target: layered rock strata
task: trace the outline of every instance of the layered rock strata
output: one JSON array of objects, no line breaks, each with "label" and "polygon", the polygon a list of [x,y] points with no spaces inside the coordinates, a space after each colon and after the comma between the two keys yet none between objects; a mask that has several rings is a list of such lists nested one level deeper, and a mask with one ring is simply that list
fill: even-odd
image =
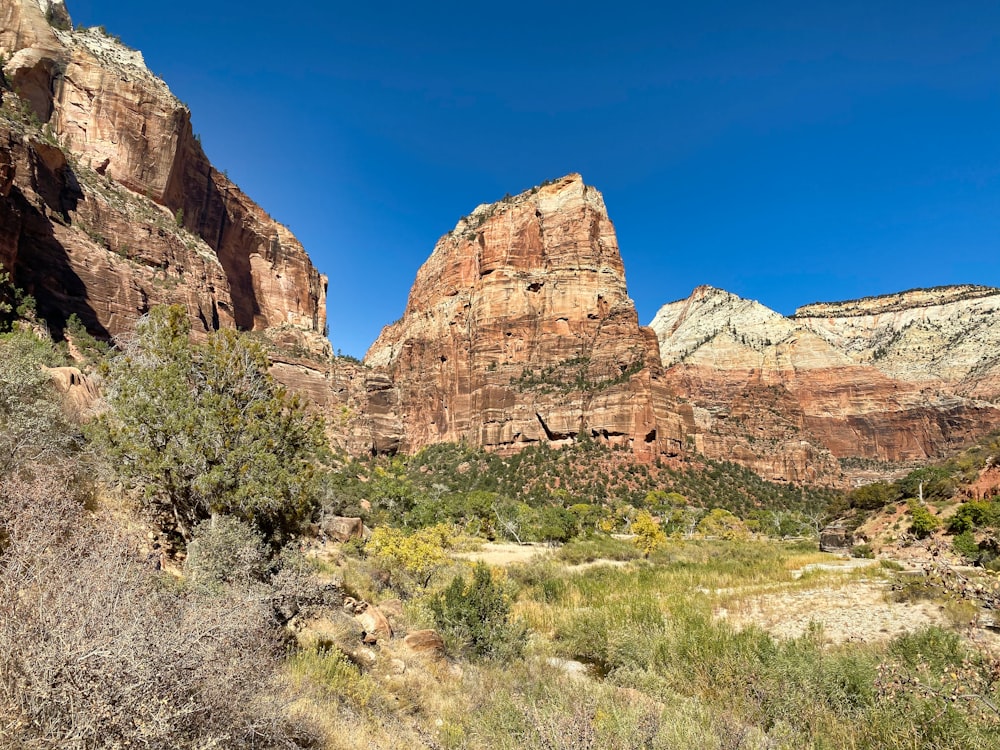
[{"label": "layered rock strata", "polygon": [[57,330],[69,314],[76,313],[93,333],[108,337],[128,329],[153,304],[182,303],[190,312],[196,333],[233,325],[249,331],[284,326],[299,333],[300,344],[320,354],[324,349],[326,280],[313,267],[298,241],[210,164],[191,128],[190,112],[145,66],[142,55],[96,29],[73,30],[63,3],[46,0],[0,0],[0,56],[5,60],[0,135],[0,261],[39,302],[40,312]]},{"label": "layered rock strata", "polygon": [[[701,286],[687,299],[665,305],[651,324],[658,338],[667,381],[674,393],[690,400],[696,426],[691,435],[696,447],[709,456],[739,460],[766,478],[795,481],[836,481],[842,470],[838,459],[862,459],[882,463],[914,461],[937,457],[1000,424],[1000,408],[977,395],[996,399],[997,334],[994,313],[1000,306],[998,291],[972,286],[913,292],[852,302],[810,305],[789,319],[759,304],[716,289]],[[865,463],[845,460],[848,467]]]},{"label": "layered rock strata", "polygon": [[565,444],[583,433],[634,451],[642,459],[679,452],[684,429],[664,390],[655,334],[638,324],[635,308],[627,294],[623,267],[613,227],[600,194],[574,174],[494,204],[479,206],[440,241],[418,273],[403,318],[384,329],[365,357],[366,365],[386,371],[396,386],[407,451],[438,442],[465,440],[499,451],[513,451],[534,443]]}]

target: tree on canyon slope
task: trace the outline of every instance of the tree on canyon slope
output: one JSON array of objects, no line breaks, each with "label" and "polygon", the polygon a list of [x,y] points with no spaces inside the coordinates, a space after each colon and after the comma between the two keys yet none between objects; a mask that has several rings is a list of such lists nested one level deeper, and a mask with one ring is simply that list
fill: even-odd
[{"label": "tree on canyon slope", "polygon": [[103,445],[118,475],[145,495],[186,540],[197,522],[218,512],[233,515],[255,526],[265,537],[279,543],[306,521],[317,503],[317,466],[324,442],[321,422],[307,414],[300,400],[280,387],[267,372],[268,360],[259,345],[233,330],[224,330],[211,334],[205,343],[191,343],[188,321],[182,308],[156,308],[138,323],[133,336],[122,342],[122,352],[110,361],[105,372],[108,409],[92,426],[92,437]]}]

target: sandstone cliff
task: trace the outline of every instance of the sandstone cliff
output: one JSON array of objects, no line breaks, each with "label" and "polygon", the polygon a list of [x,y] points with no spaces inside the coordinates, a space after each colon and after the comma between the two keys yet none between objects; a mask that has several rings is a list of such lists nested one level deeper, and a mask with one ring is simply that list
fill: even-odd
[{"label": "sandstone cliff", "polygon": [[63,3],[50,0],[0,0],[0,58],[5,59],[0,127],[0,263],[12,271],[16,282],[39,299],[40,314],[58,331],[68,314],[77,313],[92,332],[106,337],[128,329],[136,317],[155,304],[180,303],[190,310],[196,332],[234,325],[249,331],[284,327],[298,334],[299,344],[321,354],[324,350],[326,280],[312,266],[299,242],[211,165],[192,131],[189,111],[145,66],[142,55],[97,29],[73,30]]},{"label": "sandstone cliff", "polygon": [[794,317],[795,322],[811,330],[857,362],[871,365],[892,378],[914,383],[941,384],[956,394],[996,402],[1000,397],[1000,328],[997,324],[1000,307],[1000,289],[966,285],[903,292],[896,294],[838,303],[819,303],[798,308]]},{"label": "sandstone cliff", "polygon": [[662,371],[653,332],[640,326],[628,294],[615,234],[599,192],[585,185],[579,175],[572,175],[491,205],[481,205],[442,238],[419,271],[402,320],[385,328],[366,356],[365,364],[385,370],[396,384],[408,451],[433,443],[465,439],[495,450],[511,451],[542,440],[559,446],[584,432],[614,445],[625,446],[644,459],[680,451],[683,422],[669,406],[661,381]]},{"label": "sandstone cliff", "polygon": [[1000,423],[1000,410],[994,404],[969,396],[996,398],[997,338],[993,314],[1000,304],[997,291],[972,286],[920,291],[851,302],[808,306],[789,319],[757,303],[714,288],[700,287],[689,298],[663,306],[651,325],[658,337],[666,379],[674,393],[688,398],[693,408],[695,447],[712,457],[737,459],[769,479],[836,481],[841,470],[836,459],[867,459],[879,462],[906,462],[934,457],[970,441]]}]

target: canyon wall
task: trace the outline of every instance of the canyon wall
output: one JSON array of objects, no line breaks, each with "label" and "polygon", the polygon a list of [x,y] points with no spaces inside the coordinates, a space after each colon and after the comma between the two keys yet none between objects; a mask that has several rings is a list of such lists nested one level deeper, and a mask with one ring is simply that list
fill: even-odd
[{"label": "canyon wall", "polygon": [[665,376],[673,393],[688,399],[693,409],[695,446],[706,455],[736,459],[767,478],[797,481],[836,481],[843,465],[849,475],[871,463],[891,464],[937,458],[1000,425],[997,355],[1000,333],[994,325],[1000,291],[979,287],[954,287],[915,291],[864,300],[809,305],[789,319],[759,304],[717,289],[701,286],[687,299],[664,305],[651,325],[658,337]]},{"label": "canyon wall", "polygon": [[0,55],[5,62],[0,119],[0,215],[0,260],[18,284],[38,298],[41,315],[58,331],[70,313],[76,313],[94,334],[111,337],[130,328],[136,317],[155,304],[180,303],[190,311],[196,333],[234,325],[247,331],[282,327],[297,331],[302,345],[320,352],[324,347],[326,281],[313,266],[298,241],[210,164],[191,128],[190,112],[145,65],[141,54],[96,28],[74,30],[63,3],[48,0],[0,0]]},{"label": "canyon wall", "polygon": [[418,274],[402,319],[384,329],[365,357],[365,364],[386,371],[397,386],[407,451],[438,442],[464,440],[495,450],[511,452],[534,443],[564,444],[582,432],[613,445],[628,448],[643,460],[679,453],[683,437],[682,422],[661,383],[662,375],[654,333],[639,325],[634,305],[627,295],[623,266],[613,228],[600,193],[574,174],[491,205],[480,205],[439,241]]}]

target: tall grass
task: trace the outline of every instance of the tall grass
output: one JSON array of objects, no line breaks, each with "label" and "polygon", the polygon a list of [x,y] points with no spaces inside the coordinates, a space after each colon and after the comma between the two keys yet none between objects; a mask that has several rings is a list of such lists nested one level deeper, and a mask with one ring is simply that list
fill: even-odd
[{"label": "tall grass", "polygon": [[[658,564],[641,564],[623,568],[601,567],[567,574],[556,587],[537,571],[521,570],[524,588],[520,609],[530,624],[552,635],[548,646],[555,654],[590,664],[604,687],[612,685],[664,705],[653,747],[681,746],[683,737],[701,736],[700,747],[971,748],[1000,746],[1000,725],[978,699],[950,699],[955,681],[942,678],[963,669],[988,668],[953,634],[931,628],[886,644],[825,645],[819,628],[795,640],[779,641],[756,627],[737,631],[728,622],[712,620],[712,603],[723,593],[765,585],[792,585],[790,571],[805,563],[818,561],[814,553],[769,544],[705,543],[666,549]],[[996,703],[999,682],[977,681],[985,699]]]},{"label": "tall grass", "polygon": [[[761,587],[809,586],[809,578],[793,582],[790,571],[818,559],[814,550],[762,543],[708,542],[668,546],[656,559],[617,566],[577,567],[549,559],[513,567],[507,572],[518,593],[513,613],[531,628],[524,658],[505,662],[415,661],[390,645],[378,664],[395,655],[408,663],[404,674],[387,674],[381,665],[364,675],[340,658],[319,652],[296,657],[292,674],[324,684],[336,731],[329,747],[345,747],[344,737],[363,738],[368,748],[415,747],[479,750],[730,748],[834,748],[908,750],[939,748],[948,750],[1000,748],[1000,721],[981,699],[999,703],[998,674],[954,633],[932,628],[882,643],[830,645],[818,626],[795,640],[778,640],[755,626],[741,630],[712,617],[718,602]],[[551,657],[581,661],[590,666],[587,676],[566,672],[565,663]],[[952,699],[959,685],[977,695]]]}]

